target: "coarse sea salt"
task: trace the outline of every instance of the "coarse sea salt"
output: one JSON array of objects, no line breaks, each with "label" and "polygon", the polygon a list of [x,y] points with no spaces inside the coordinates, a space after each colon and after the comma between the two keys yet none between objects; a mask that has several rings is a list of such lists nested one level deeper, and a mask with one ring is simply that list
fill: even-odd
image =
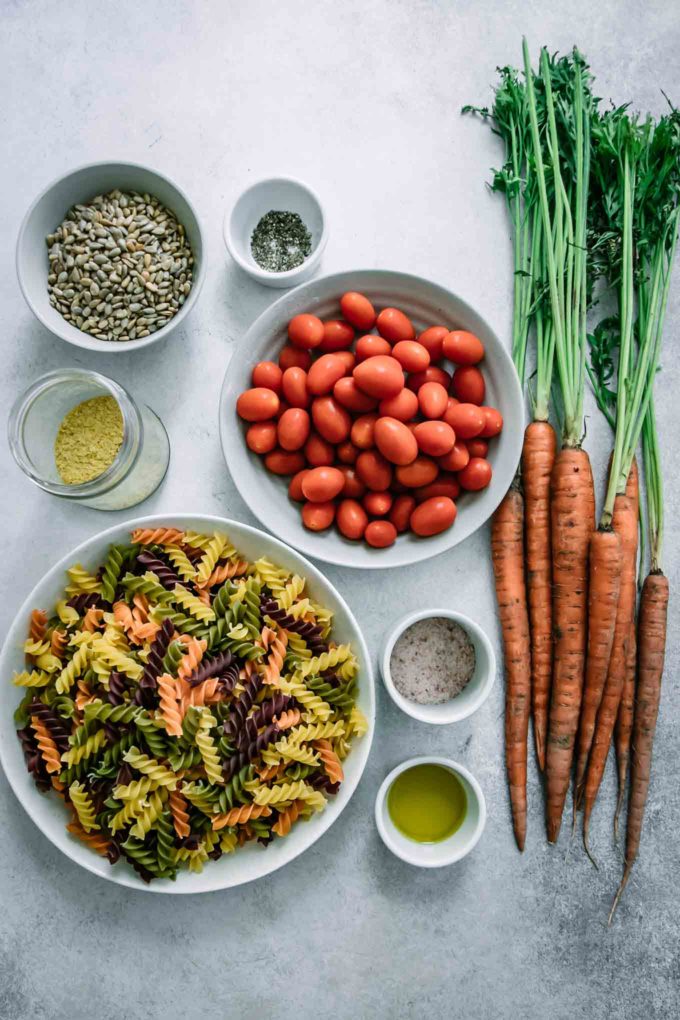
[{"label": "coarse sea salt", "polygon": [[439,617],[432,617],[415,622],[400,635],[393,648],[390,659],[390,672],[396,689],[406,698],[418,704],[439,704],[453,699],[463,691],[473,676],[476,660],[475,648],[465,629],[452,619]]}]

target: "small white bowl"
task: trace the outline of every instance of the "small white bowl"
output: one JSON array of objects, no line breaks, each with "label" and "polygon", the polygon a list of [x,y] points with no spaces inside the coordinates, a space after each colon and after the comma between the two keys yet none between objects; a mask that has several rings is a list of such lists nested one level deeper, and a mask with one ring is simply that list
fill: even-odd
[{"label": "small white bowl", "polygon": [[[326,218],[320,199],[314,191],[301,181],[290,177],[275,177],[261,180],[248,187],[240,196],[231,210],[227,212],[224,222],[224,239],[228,252],[237,264],[256,281],[267,286],[280,289],[292,287],[310,278],[317,269],[328,238]],[[298,267],[284,272],[274,272],[263,269],[254,260],[251,250],[251,238],[258,221],[271,210],[298,213],[312,235],[312,252]]]},{"label": "small white bowl", "polygon": [[[391,771],[381,785],[376,798],[375,811],[376,824],[380,835],[387,848],[398,857],[412,865],[425,868],[437,868],[455,863],[470,853],[480,839],[486,823],[486,803],[481,787],[473,775],[463,766],[448,758],[432,756],[410,758]],[[392,783],[403,772],[415,766],[434,763],[455,773],[462,783],[467,797],[467,810],[465,819],[459,829],[451,837],[436,843],[419,843],[403,835],[392,822],[387,806],[387,796]]]},{"label": "small white bowl", "polygon": [[[81,166],[54,180],[34,201],[26,213],[18,235],[16,251],[16,269],[21,290],[30,309],[43,325],[60,338],[80,348],[113,354],[128,352],[149,346],[167,337],[182,324],[198,299],[205,275],[204,243],[201,225],[196,212],[188,197],[174,182],[149,167],[134,163],[105,161]],[[117,188],[151,194],[175,214],[184,228],[194,256],[193,278],[191,290],[180,310],[165,326],[144,338],[121,342],[101,340],[73,326],[50,304],[47,287],[48,263],[47,235],[55,230],[71,207]]]},{"label": "small white bowl", "polygon": [[[384,642],[380,658],[380,667],[385,686],[395,704],[407,714],[420,721],[436,724],[448,724],[462,720],[470,716],[486,701],[494,684],[496,671],[496,659],[490,640],[478,624],[468,617],[458,612],[442,608],[432,608],[411,613],[402,618],[388,634]],[[468,634],[474,645],[476,660],[474,673],[464,690],[451,700],[436,704],[420,704],[406,698],[396,689],[391,675],[390,662],[394,645],[403,632],[415,623],[426,618],[446,618],[458,623]]]}]

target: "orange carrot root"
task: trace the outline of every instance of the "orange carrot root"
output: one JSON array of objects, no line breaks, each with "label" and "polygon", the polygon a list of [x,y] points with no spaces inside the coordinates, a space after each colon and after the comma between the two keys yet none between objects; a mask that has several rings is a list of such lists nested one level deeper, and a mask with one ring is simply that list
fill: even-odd
[{"label": "orange carrot root", "polygon": [[653,744],[658,715],[665,655],[669,585],[668,579],[659,572],[648,575],[644,583],[641,596],[638,629],[638,673],[631,747],[631,779],[628,811],[624,873],[609,915],[610,925],[639,851],[644,814],[650,781]]},{"label": "orange carrot root", "polygon": [[596,719],[608,673],[614,637],[621,579],[622,549],[620,536],[615,531],[599,529],[592,533],[589,550],[588,639],[585,680],[579,729],[575,781],[575,806],[579,805],[582,796],[586,768],[594,734]]},{"label": "orange carrot root", "polygon": [[608,672],[597,716],[583,789],[584,817],[584,843],[587,847],[589,824],[593,808],[605,769],[627,670],[628,648],[635,612],[636,590],[636,565],[638,536],[637,473],[631,470],[625,493],[616,496],[612,526],[621,539],[622,560],[621,567],[621,583],[614,635]]},{"label": "orange carrot root", "polygon": [[514,484],[493,516],[491,546],[500,621],[503,639],[506,682],[505,735],[506,762],[509,784],[514,833],[519,850],[524,849],[526,835],[527,813],[526,781],[527,775],[527,743],[530,708],[530,679],[531,671],[529,625],[524,574],[524,507],[522,495]]},{"label": "orange carrot root", "polygon": [[551,480],[551,523],[553,566],[553,626],[555,639],[552,690],[546,758],[547,808],[546,815],[548,841],[555,842],[559,834],[564,806],[569,786],[583,687],[587,632],[588,553],[590,538],[595,526],[595,505],[592,472],[587,453],[580,448],[564,447],[556,458]]},{"label": "orange carrot root", "polygon": [[550,516],[550,480],[556,454],[556,438],[554,430],[547,421],[534,421],[526,428],[522,457],[522,474],[525,506],[526,576],[531,638],[532,702],[535,745],[539,768],[544,770],[552,669],[553,642],[552,627],[552,578]]}]

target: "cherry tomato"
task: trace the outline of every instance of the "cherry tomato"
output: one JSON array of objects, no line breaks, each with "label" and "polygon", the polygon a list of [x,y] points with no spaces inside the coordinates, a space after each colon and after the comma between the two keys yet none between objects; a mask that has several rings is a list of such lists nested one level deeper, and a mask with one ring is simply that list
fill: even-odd
[{"label": "cherry tomato", "polygon": [[438,458],[439,465],[447,471],[457,472],[463,469],[468,463],[470,459],[470,454],[465,443],[457,441],[449,453],[443,456]]},{"label": "cherry tomato", "polygon": [[357,413],[364,413],[372,410],[376,407],[377,403],[376,399],[367,395],[360,390],[352,376],[347,376],[338,379],[333,388],[333,394],[338,403],[339,403],[348,410]]},{"label": "cherry tomato", "polygon": [[444,338],[449,333],[448,327],[438,326],[432,326],[421,333],[418,337],[418,342],[428,350],[432,362],[440,360],[442,356],[442,346]]},{"label": "cherry tomato", "polygon": [[360,338],[357,342],[355,350],[357,364],[375,356],[382,355],[388,356],[391,355],[391,345],[384,339],[380,337],[372,335],[368,335]]},{"label": "cherry tomato", "polygon": [[452,474],[441,472],[435,481],[425,486],[419,488],[415,490],[415,495],[418,502],[439,496],[445,496],[455,501],[458,497],[460,493],[460,486],[456,477]]},{"label": "cherry tomato", "polygon": [[368,545],[377,548],[384,548],[390,546],[395,542],[397,535],[397,531],[394,525],[390,521],[384,520],[374,520],[369,523],[366,528],[364,534],[364,539]]},{"label": "cherry tomato", "polygon": [[296,347],[306,350],[314,349],[320,345],[324,337],[324,325],[318,317],[308,314],[299,314],[290,321],[288,327],[288,336],[291,343]]},{"label": "cherry tomato", "polygon": [[283,372],[292,367],[300,368],[307,372],[312,362],[311,356],[308,351],[290,346],[284,346],[282,349],[278,359],[279,365]]},{"label": "cherry tomato", "polygon": [[443,421],[428,421],[417,424],[414,429],[414,435],[419,449],[424,454],[436,457],[445,455],[452,449],[455,442],[455,431]]},{"label": "cherry tomato", "polygon": [[395,308],[386,308],[379,313],[376,320],[376,326],[380,335],[392,343],[411,340],[415,339],[415,330],[411,321],[403,312]]},{"label": "cherry tomato", "polygon": [[426,348],[415,340],[405,340],[397,343],[392,350],[392,356],[396,358],[400,363],[405,371],[410,372],[417,372],[425,370],[430,365],[430,356]]},{"label": "cherry tomato", "polygon": [[353,376],[357,384],[362,391],[380,400],[396,396],[404,387],[404,376],[401,366],[394,358],[386,356],[374,356],[357,365],[353,371]]},{"label": "cherry tomato", "polygon": [[342,361],[342,362],[345,367],[345,373],[350,375],[356,363],[356,359],[354,353],[348,350],[344,350],[335,352],[335,357]]},{"label": "cherry tomato", "polygon": [[274,391],[263,387],[254,387],[244,392],[238,397],[236,406],[237,412],[241,418],[249,422],[261,422],[273,418],[279,409],[279,398]]},{"label": "cherry tomato", "polygon": [[326,352],[333,352],[347,349],[352,345],[354,338],[354,330],[349,323],[337,319],[323,322],[324,333],[323,338],[319,346],[319,350]]},{"label": "cherry tomato", "polygon": [[394,397],[388,398],[381,401],[378,407],[379,414],[382,416],[389,416],[403,422],[408,422],[418,413],[418,399],[415,393],[409,389],[405,388]]},{"label": "cherry tomato", "polygon": [[303,469],[295,474],[291,479],[288,489],[289,498],[297,502],[304,502],[305,500],[301,485],[303,478],[309,473],[309,469]]},{"label": "cherry tomato", "polygon": [[341,494],[344,497],[359,499],[366,493],[366,486],[361,480],[352,466],[346,465],[342,465],[339,469],[342,473],[345,480]]},{"label": "cherry tomato", "polygon": [[324,354],[313,363],[307,375],[307,388],[310,393],[316,395],[323,395],[331,392],[336,382],[345,375],[345,364],[334,354]]},{"label": "cherry tomato", "polygon": [[312,417],[315,427],[321,436],[329,442],[336,444],[344,441],[349,436],[352,420],[347,411],[331,396],[316,397],[312,404]]},{"label": "cherry tomato", "polygon": [[293,407],[307,408],[309,406],[310,398],[307,388],[307,374],[302,368],[293,366],[283,371],[282,384],[282,388],[283,394],[287,402]]},{"label": "cherry tomato", "polygon": [[392,468],[388,461],[378,452],[374,450],[365,450],[358,456],[356,463],[356,470],[359,477],[371,491],[381,491],[389,489],[392,478]]},{"label": "cherry tomato", "polygon": [[458,439],[471,439],[481,434],[486,420],[482,409],[471,403],[462,403],[449,406],[445,412],[443,420],[452,427]]},{"label": "cherry tomato", "polygon": [[414,461],[418,453],[418,444],[414,435],[405,424],[391,417],[379,417],[374,426],[374,441],[381,454],[391,463],[399,465],[406,465]]},{"label": "cherry tomato", "polygon": [[309,436],[311,427],[308,413],[305,409],[290,407],[279,420],[277,429],[278,441],[282,449],[289,451],[299,450],[304,446]]},{"label": "cherry tomato", "polygon": [[492,476],[492,468],[488,461],[482,458],[472,457],[464,469],[458,473],[458,478],[462,488],[471,491],[478,491],[488,486]]},{"label": "cherry tomato", "polygon": [[456,369],[453,376],[453,393],[463,402],[479,405],[483,404],[485,393],[485,383],[482,373],[477,367],[464,365]]},{"label": "cherry tomato", "polygon": [[418,390],[417,394],[418,398],[419,407],[423,416],[429,419],[436,419],[441,418],[447,409],[448,395],[446,389],[439,382],[425,382]]},{"label": "cherry tomato", "polygon": [[451,381],[451,377],[449,373],[437,366],[432,364],[422,371],[411,374],[408,378],[406,384],[413,391],[417,393],[422,385],[429,382],[436,382],[441,385],[448,391]]},{"label": "cherry tomato", "polygon": [[485,419],[485,425],[480,435],[484,438],[491,438],[497,435],[502,431],[503,425],[503,418],[500,412],[496,408],[490,407],[482,407],[479,409],[483,412]]},{"label": "cherry tomato", "polygon": [[416,500],[410,495],[400,495],[395,499],[389,514],[389,519],[396,529],[398,533],[402,533],[408,530],[410,518],[412,512],[416,505]]},{"label": "cherry tomato", "polygon": [[354,499],[343,499],[339,504],[336,515],[336,520],[338,528],[345,537],[352,540],[357,540],[363,537],[366,528],[368,524],[368,517],[362,505]]},{"label": "cherry tomato", "polygon": [[379,517],[387,515],[391,508],[393,500],[391,493],[387,492],[382,492],[374,491],[366,494],[363,499],[363,505],[366,511],[373,516]]},{"label": "cherry tomato", "polygon": [[335,517],[336,509],[335,504],[331,501],[323,502],[306,502],[302,508],[301,514],[303,523],[306,528],[313,531],[321,531],[326,529],[331,526]]},{"label": "cherry tomato", "polygon": [[355,463],[359,453],[359,450],[355,447],[351,441],[345,441],[337,446],[336,453],[338,460],[344,464],[350,465]]},{"label": "cherry tomato", "polygon": [[336,467],[317,467],[310,470],[308,474],[302,479],[301,485],[302,491],[306,499],[312,502],[324,502],[334,499],[343,489],[345,482],[345,475]]},{"label": "cherry tomato", "polygon": [[314,467],[321,466],[329,466],[333,464],[335,457],[335,453],[333,445],[325,440],[317,432],[312,432],[304,446],[304,452],[307,462]]},{"label": "cherry tomato", "polygon": [[372,304],[365,296],[357,292],[347,292],[340,298],[340,305],[343,316],[356,328],[365,332],[373,328],[376,318],[376,314]]},{"label": "cherry tomato", "polygon": [[352,425],[350,435],[351,441],[355,446],[361,450],[366,450],[371,448],[375,445],[374,430],[378,416],[374,414],[365,414],[355,419]]},{"label": "cherry tomato", "polygon": [[397,480],[408,488],[418,488],[429,484],[434,481],[439,472],[438,464],[430,458],[419,456],[410,464],[406,466],[401,466],[396,469],[396,474]]},{"label": "cherry tomato", "polygon": [[429,498],[418,505],[411,515],[410,522],[411,529],[417,536],[426,537],[441,533],[449,528],[455,520],[457,509],[453,500],[445,496]]},{"label": "cherry tomato", "polygon": [[279,365],[271,361],[262,361],[255,365],[252,372],[252,385],[255,387],[264,387],[272,390],[280,396],[281,390],[282,370]]},{"label": "cherry tomato", "polygon": [[481,438],[476,438],[467,441],[465,445],[466,445],[470,455],[470,457],[475,457],[486,458],[488,451],[488,445],[487,441]]},{"label": "cherry tomato", "polygon": [[249,449],[258,454],[262,455],[268,453],[276,447],[277,443],[277,426],[273,421],[257,422],[250,425],[246,432],[246,442]]},{"label": "cherry tomato", "polygon": [[264,459],[265,467],[271,472],[278,475],[292,475],[302,470],[305,466],[305,460],[303,455],[297,451],[290,452],[279,449],[275,449],[266,455]]},{"label": "cherry tomato", "polygon": [[467,331],[456,330],[447,334],[443,341],[442,350],[444,357],[459,365],[474,365],[483,359],[485,352],[482,342],[473,334]]}]

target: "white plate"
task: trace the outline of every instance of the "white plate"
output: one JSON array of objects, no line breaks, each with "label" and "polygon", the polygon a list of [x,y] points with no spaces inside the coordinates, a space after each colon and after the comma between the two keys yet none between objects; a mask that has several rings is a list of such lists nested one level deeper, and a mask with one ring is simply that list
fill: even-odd
[{"label": "white plate", "polygon": [[[356,620],[339,593],[316,567],[286,545],[258,530],[232,520],[207,515],[167,514],[135,518],[111,528],[85,541],[56,564],[35,587],[19,611],[0,654],[0,763],[16,796],[37,826],[68,857],[94,874],[130,888],[159,893],[199,893],[234,887],[261,877],[285,865],[307,849],[333,824],[349,801],[363,773],[371,746],[375,717],[375,696],[373,675],[367,648]],[[24,669],[23,645],[32,608],[44,608],[49,612],[63,592],[66,568],[78,561],[91,570],[102,564],[110,543],[128,542],[130,530],[137,527],[157,527],[162,524],[205,532],[217,529],[225,531],[237,547],[250,561],[264,555],[274,562],[307,578],[313,599],[334,611],[334,638],[339,642],[351,642],[360,664],[358,704],[368,720],[368,733],[355,741],[345,764],[345,778],[337,795],[330,800],[325,810],[306,822],[295,825],[288,836],[265,847],[250,844],[216,861],[209,861],[200,875],[181,871],[175,882],[160,879],[145,885],[125,860],[111,866],[65,830],[68,814],[61,800],[55,794],[40,794],[27,770],[12,716],[23,692],[10,684],[12,671]]]},{"label": "white plate", "polygon": [[[311,281],[283,296],[260,315],[238,344],[226,372],[220,400],[219,423],[221,442],[227,465],[240,494],[262,524],[292,546],[317,559],[345,567],[380,568],[403,566],[430,558],[452,548],[479,529],[493,513],[510,486],[520,458],[525,422],[524,404],[520,383],[508,352],[484,319],[460,298],[444,288],[413,275],[380,270],[361,270],[331,275]],[[396,305],[408,314],[419,331],[431,324],[466,329],[478,335],[487,349],[483,367],[487,389],[486,403],[496,406],[505,418],[501,435],[490,442],[488,459],[494,471],[490,486],[479,493],[463,495],[458,502],[458,514],[453,527],[437,536],[423,539],[410,534],[399,536],[394,546],[378,550],[346,539],[334,528],[322,533],[308,532],[301,523],[300,506],[287,499],[287,480],[267,473],[259,457],[246,448],[244,423],[237,418],[235,407],[239,393],[251,386],[252,367],[261,360],[275,360],[286,341],[287,322],[297,313],[310,312],[323,318],[340,316],[339,299],[347,290],[357,290],[367,295],[377,309]]]}]

